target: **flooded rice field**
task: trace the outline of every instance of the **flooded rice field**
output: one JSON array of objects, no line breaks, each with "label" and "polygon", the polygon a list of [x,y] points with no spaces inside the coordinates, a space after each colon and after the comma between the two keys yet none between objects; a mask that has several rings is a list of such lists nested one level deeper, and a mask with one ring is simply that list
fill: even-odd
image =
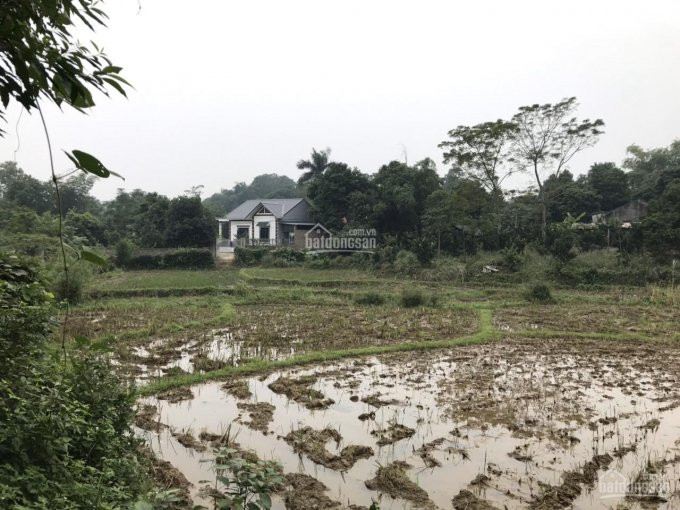
[{"label": "flooded rice field", "polygon": [[139,381],[183,372],[208,371],[227,366],[235,366],[252,359],[276,360],[285,359],[299,353],[373,345],[383,345],[408,341],[446,339],[474,333],[478,326],[478,315],[472,310],[411,309],[399,310],[389,307],[364,307],[343,305],[323,306],[259,305],[255,306],[239,306],[237,317],[227,327],[183,330],[159,336],[145,336],[133,343],[119,342],[115,358],[121,369],[131,374]]},{"label": "flooded rice field", "polygon": [[488,344],[436,351],[397,354],[295,369],[239,380],[212,382],[174,390],[140,401],[139,431],[159,457],[178,469],[189,483],[194,502],[208,503],[201,487],[214,485],[213,447],[229,445],[245,457],[279,462],[287,482],[273,497],[274,507],[291,509],[367,507],[376,499],[382,508],[510,509],[515,508],[680,508],[680,351],[670,343],[610,343],[581,340],[509,340]]}]

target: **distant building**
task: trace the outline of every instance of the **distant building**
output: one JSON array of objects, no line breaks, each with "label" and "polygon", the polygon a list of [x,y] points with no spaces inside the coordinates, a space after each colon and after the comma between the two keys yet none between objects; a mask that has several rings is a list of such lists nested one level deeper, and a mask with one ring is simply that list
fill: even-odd
[{"label": "distant building", "polygon": [[235,246],[286,245],[304,249],[305,243],[305,234],[316,224],[311,215],[311,206],[305,198],[280,198],[247,200],[226,215],[226,217],[217,219],[219,228],[217,247],[219,251],[232,251]]},{"label": "distant building", "polygon": [[593,224],[605,223],[614,224],[618,226],[629,227],[635,223],[639,223],[643,217],[647,214],[648,208],[648,204],[640,199],[637,199],[610,211],[591,215]]}]

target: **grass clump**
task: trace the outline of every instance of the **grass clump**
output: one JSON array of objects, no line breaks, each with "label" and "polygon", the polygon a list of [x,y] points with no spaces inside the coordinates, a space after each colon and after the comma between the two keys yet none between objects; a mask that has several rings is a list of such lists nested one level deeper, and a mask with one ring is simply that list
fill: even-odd
[{"label": "grass clump", "polygon": [[376,292],[371,291],[357,295],[354,299],[354,303],[361,305],[381,305],[386,302],[386,298],[383,294]]},{"label": "grass clump", "polygon": [[533,303],[544,304],[551,304],[555,302],[550,289],[545,283],[538,282],[531,285],[527,290],[525,294],[525,298],[529,301]]},{"label": "grass clump", "polygon": [[425,306],[438,306],[438,297],[433,294],[425,294],[421,289],[406,288],[402,290],[400,298],[400,303],[403,307],[410,308]]}]

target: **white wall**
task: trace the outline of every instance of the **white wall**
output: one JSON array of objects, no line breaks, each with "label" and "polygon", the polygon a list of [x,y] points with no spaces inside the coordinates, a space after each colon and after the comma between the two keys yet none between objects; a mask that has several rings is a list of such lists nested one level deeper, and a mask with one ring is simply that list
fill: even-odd
[{"label": "white wall", "polygon": [[245,227],[249,228],[250,233],[249,237],[252,237],[252,230],[251,232],[252,223],[249,221],[232,221],[228,224],[230,225],[229,238],[231,240],[236,240],[237,230],[240,227]]},{"label": "white wall", "polygon": [[269,225],[269,238],[273,243],[276,238],[276,218],[272,215],[255,215],[254,218],[255,231],[253,237],[255,239],[260,239],[260,228],[257,223],[263,222],[267,222]]}]

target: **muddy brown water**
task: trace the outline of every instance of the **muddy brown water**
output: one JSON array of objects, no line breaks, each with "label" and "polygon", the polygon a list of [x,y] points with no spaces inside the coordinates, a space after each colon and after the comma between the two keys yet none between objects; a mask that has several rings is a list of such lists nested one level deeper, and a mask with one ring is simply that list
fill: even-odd
[{"label": "muddy brown water", "polygon": [[290,339],[285,347],[259,344],[251,345],[242,340],[235,339],[232,332],[227,329],[214,329],[206,333],[207,338],[199,340],[188,340],[173,349],[174,351],[165,362],[159,363],[154,361],[154,352],[165,347],[171,340],[167,338],[159,338],[144,346],[133,347],[132,351],[138,362],[134,364],[137,382],[143,382],[148,379],[163,376],[165,372],[174,368],[178,368],[185,372],[190,373],[195,371],[194,358],[198,353],[209,360],[227,365],[236,366],[244,361],[253,359],[278,360],[290,358],[297,353],[299,341],[295,339]]},{"label": "muddy brown water", "polygon": [[[228,427],[242,448],[254,450],[261,459],[281,462],[285,473],[306,473],[328,486],[327,496],[343,505],[368,505],[375,498],[383,508],[435,507],[452,509],[452,499],[464,490],[498,508],[559,508],[545,493],[563,494],[565,480],[580,480],[565,503],[576,508],[680,508],[680,376],[679,351],[674,347],[558,341],[512,341],[425,353],[411,353],[348,361],[314,368],[288,370],[245,380],[253,396],[240,401],[222,389],[221,381],[192,386],[193,399],[173,403],[149,397],[142,402],[159,406],[159,421],[169,426],[156,432],[141,431],[155,452],[183,472],[191,484],[196,502],[201,480],[214,480],[210,447],[202,452],[181,445],[171,432],[188,432],[197,438],[201,432],[224,433]],[[347,445],[371,446],[375,455],[357,460],[345,473],[313,463],[305,453],[296,453],[284,437],[304,427],[320,430],[329,427],[335,429],[343,439],[325,444],[330,454],[339,454]],[[374,478],[379,467],[398,461],[407,462],[406,475],[428,493],[429,503],[414,503],[369,489],[365,482]],[[304,375],[318,376],[311,387],[335,402],[324,409],[312,410],[267,387],[280,377],[298,378]],[[265,402],[275,406],[267,434],[244,425],[249,415],[236,405],[240,402]],[[396,425],[414,430],[413,435],[380,447],[381,431]],[[596,480],[584,480],[582,474],[595,464]],[[274,496],[274,508],[285,508],[282,496]]]}]

